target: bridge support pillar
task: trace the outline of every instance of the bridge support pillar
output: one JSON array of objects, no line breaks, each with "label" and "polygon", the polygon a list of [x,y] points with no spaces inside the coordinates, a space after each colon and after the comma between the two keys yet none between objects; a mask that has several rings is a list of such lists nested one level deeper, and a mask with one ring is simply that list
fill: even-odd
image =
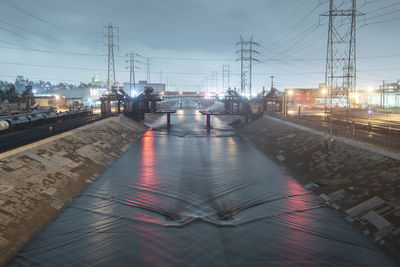
[{"label": "bridge support pillar", "polygon": [[170,117],[171,113],[167,113],[167,128],[169,129],[171,125],[171,118]]},{"label": "bridge support pillar", "polygon": [[210,117],[212,116],[210,114],[206,114],[207,125],[207,129],[210,130],[211,128]]}]

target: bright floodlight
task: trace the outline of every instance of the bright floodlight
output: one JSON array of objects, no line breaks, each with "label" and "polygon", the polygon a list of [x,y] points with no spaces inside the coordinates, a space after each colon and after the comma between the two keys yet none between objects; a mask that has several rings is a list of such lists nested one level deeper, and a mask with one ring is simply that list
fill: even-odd
[{"label": "bright floodlight", "polygon": [[328,91],[327,89],[322,89],[322,94],[325,95],[329,92]]},{"label": "bright floodlight", "polygon": [[59,95],[55,95],[55,99],[57,100],[61,98],[60,97]]},{"label": "bright floodlight", "polygon": [[293,95],[293,90],[289,90],[288,93],[289,95]]},{"label": "bright floodlight", "polygon": [[369,88],[367,89],[369,93],[371,93],[375,90],[371,87],[367,87]]}]

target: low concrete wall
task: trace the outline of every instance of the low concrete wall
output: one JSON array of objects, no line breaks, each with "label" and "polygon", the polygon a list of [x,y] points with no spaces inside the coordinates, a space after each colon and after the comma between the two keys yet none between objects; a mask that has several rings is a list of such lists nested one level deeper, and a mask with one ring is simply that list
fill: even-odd
[{"label": "low concrete wall", "polygon": [[106,119],[11,151],[0,154],[0,266],[4,264],[27,242],[39,231],[45,226],[78,194],[90,183],[94,181],[103,170],[147,130],[145,127],[123,116]]},{"label": "low concrete wall", "polygon": [[250,141],[259,149],[286,168],[291,175],[299,180],[307,188],[313,191],[322,198],[332,207],[338,211],[350,222],[358,226],[361,230],[389,253],[399,260],[400,254],[400,155],[386,152],[352,141],[334,137],[332,145],[326,146],[323,133],[270,117],[265,117],[246,125],[237,126],[239,134]]}]

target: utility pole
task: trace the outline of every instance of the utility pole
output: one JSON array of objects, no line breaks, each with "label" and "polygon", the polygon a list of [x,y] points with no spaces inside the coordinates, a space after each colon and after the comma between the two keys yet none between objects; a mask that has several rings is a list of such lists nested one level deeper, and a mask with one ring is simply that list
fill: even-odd
[{"label": "utility pole", "polygon": [[271,80],[271,92],[273,90],[274,86],[274,79],[275,77],[274,76],[270,76]]},{"label": "utility pole", "polygon": [[241,36],[240,41],[236,44],[241,48],[237,52],[241,56],[236,60],[241,62],[241,95],[246,94],[246,92],[249,92],[250,100],[252,96],[252,72],[253,62],[258,62],[260,61],[253,56],[260,53],[254,49],[256,47],[260,45],[256,42],[254,42],[252,37],[249,41],[245,41]]},{"label": "utility pole", "polygon": [[223,65],[222,68],[222,90],[223,92],[228,90],[230,86],[230,65]]},{"label": "utility pole", "polygon": [[119,42],[119,28],[117,27],[113,27],[111,23],[109,23],[109,25],[105,27],[106,33],[105,37],[107,38],[108,56],[108,66],[107,83],[107,87],[109,91],[116,83],[115,66],[114,47],[119,47],[117,43]]},{"label": "utility pole", "polygon": [[351,98],[354,94],[356,86],[356,20],[357,16],[365,15],[357,10],[356,0],[347,1],[337,0],[329,0],[329,11],[320,16],[329,16],[328,38],[327,47],[326,66],[325,83],[329,91],[329,104],[332,114],[334,105],[345,108],[346,114],[346,120],[349,120],[352,104],[351,106],[352,99]]},{"label": "utility pole", "polygon": [[147,63],[147,83],[150,83],[150,58],[145,59],[147,60],[146,63],[147,61],[146,65]]}]

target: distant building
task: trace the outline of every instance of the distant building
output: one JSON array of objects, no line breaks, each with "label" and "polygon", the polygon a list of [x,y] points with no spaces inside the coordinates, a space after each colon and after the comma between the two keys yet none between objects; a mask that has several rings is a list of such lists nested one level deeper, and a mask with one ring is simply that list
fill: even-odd
[{"label": "distant building", "polygon": [[[165,92],[166,85],[161,83],[147,83],[147,81],[139,81],[139,82],[132,85],[132,90],[134,90],[135,92],[132,91],[131,94],[132,95],[136,94],[134,93],[139,93],[143,92],[146,87],[151,87],[154,89],[155,93]],[[130,83],[124,83],[124,91],[128,93],[130,92]]]},{"label": "distant building", "polygon": [[400,106],[400,80],[396,81],[398,82],[387,83],[383,83],[379,88],[380,89],[371,90],[371,92],[365,91],[366,97],[367,98],[366,102],[368,102],[368,105],[377,107],[386,108],[399,108]]},{"label": "distant building", "polygon": [[289,88],[285,89],[285,100],[296,104],[321,104],[325,103],[327,95],[327,90],[323,89],[325,88],[323,84],[322,84],[317,88]]}]

